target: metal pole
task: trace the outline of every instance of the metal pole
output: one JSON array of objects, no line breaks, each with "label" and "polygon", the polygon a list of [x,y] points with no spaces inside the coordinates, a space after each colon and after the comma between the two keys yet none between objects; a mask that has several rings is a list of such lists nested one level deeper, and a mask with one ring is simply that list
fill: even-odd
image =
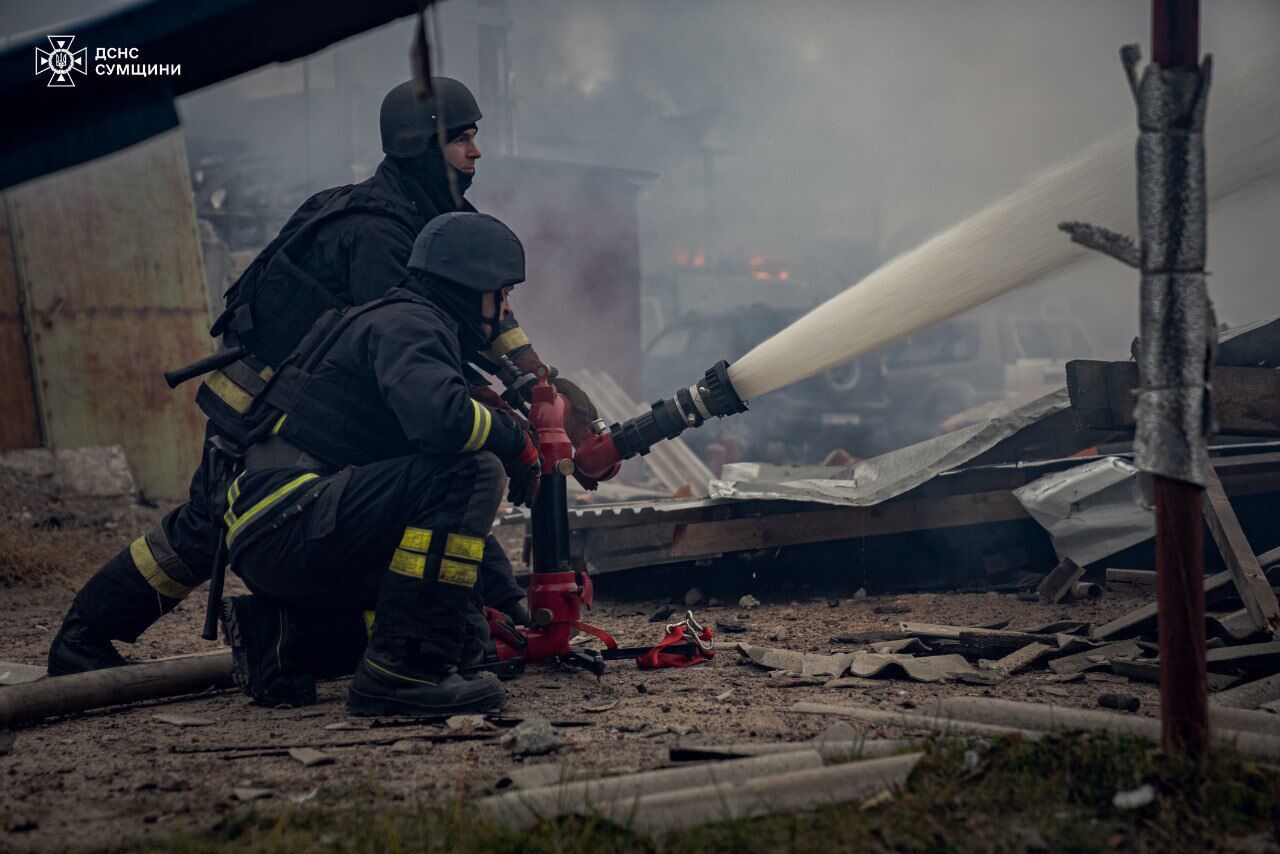
[{"label": "metal pole", "polygon": [[1208,350],[1197,346],[1212,334],[1203,273],[1204,222],[1203,137],[1195,131],[1198,116],[1202,132],[1203,104],[1208,77],[1198,69],[1199,0],[1152,0],[1152,56],[1155,69],[1148,68],[1138,92],[1141,138],[1139,145],[1139,215],[1142,238],[1143,305],[1141,334],[1143,375],[1138,443],[1139,466],[1153,475],[1156,510],[1156,569],[1163,748],[1202,755],[1209,737],[1205,651],[1202,512],[1203,480],[1195,476],[1204,452],[1205,397],[1203,385]]}]

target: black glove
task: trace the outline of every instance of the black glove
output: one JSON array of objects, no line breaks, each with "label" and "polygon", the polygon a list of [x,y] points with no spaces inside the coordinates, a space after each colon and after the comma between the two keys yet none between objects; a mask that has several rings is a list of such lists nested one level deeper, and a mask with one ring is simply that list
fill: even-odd
[{"label": "black glove", "polygon": [[528,626],[532,620],[531,615],[526,605],[526,598],[523,596],[510,599],[498,606],[497,609],[511,618],[513,622],[520,626]]},{"label": "black glove", "polygon": [[527,434],[523,434],[525,445],[516,457],[502,460],[504,469],[509,478],[508,499],[514,506],[531,506],[537,493],[541,476],[541,458],[537,448]]}]

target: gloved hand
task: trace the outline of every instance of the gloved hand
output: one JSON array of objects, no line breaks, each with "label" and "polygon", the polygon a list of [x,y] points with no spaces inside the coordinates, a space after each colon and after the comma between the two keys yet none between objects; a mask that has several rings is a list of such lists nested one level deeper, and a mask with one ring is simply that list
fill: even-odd
[{"label": "gloved hand", "polygon": [[563,377],[557,376],[552,381],[558,393],[565,398],[568,405],[565,417],[565,429],[575,449],[592,435],[592,425],[599,417],[596,407],[585,392],[573,382]]},{"label": "gloved hand", "polygon": [[491,386],[475,386],[470,389],[470,395],[474,400],[487,406],[492,409],[506,413],[513,420],[528,434],[533,435],[532,425],[523,414],[509,405]]},{"label": "gloved hand", "polygon": [[565,430],[575,448],[592,435],[591,425],[599,417],[596,408],[588,396],[574,383],[557,375],[556,369],[548,367],[531,347],[527,347],[512,353],[512,359],[521,373],[536,374],[541,367],[547,369],[553,378],[552,382],[558,393],[565,397],[568,405],[565,421]]},{"label": "gloved hand", "polygon": [[524,446],[516,457],[502,459],[503,466],[509,478],[508,499],[514,506],[531,506],[537,493],[541,477],[541,458],[538,450],[527,432],[523,434]]},{"label": "gloved hand", "polygon": [[526,604],[526,599],[523,595],[508,600],[498,605],[497,610],[507,615],[519,626],[528,626],[532,618]]}]

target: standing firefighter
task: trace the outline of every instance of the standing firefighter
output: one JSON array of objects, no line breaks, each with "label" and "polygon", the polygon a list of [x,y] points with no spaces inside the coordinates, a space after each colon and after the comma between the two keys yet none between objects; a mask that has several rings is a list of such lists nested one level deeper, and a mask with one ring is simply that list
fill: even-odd
[{"label": "standing firefighter", "polygon": [[524,255],[519,240],[506,226],[488,215],[460,211],[436,218],[424,228],[413,247],[410,278],[379,301],[325,314],[268,383],[249,414],[263,438],[250,444],[243,471],[231,485],[225,520],[231,567],[255,594],[228,602],[223,615],[231,629],[236,679],[261,701],[301,703],[314,699],[314,682],[290,664],[312,653],[287,633],[278,638],[239,638],[233,609],[245,599],[264,599],[311,615],[303,622],[348,635],[354,606],[373,609],[370,639],[350,688],[348,707],[355,714],[433,715],[501,707],[505,693],[494,677],[462,678],[455,668],[477,657],[486,641],[479,588],[486,565],[510,580],[510,566],[489,534],[506,486],[513,503],[530,503],[539,480],[539,453],[523,426],[508,413],[473,399],[464,366],[498,338],[508,290],[524,280]]},{"label": "standing firefighter", "polygon": [[[192,480],[187,501],[99,569],[77,595],[49,652],[49,673],[59,675],[125,664],[111,641],[134,642],[143,631],[209,578],[219,537],[227,475],[225,459],[243,452],[249,434],[243,418],[268,378],[325,311],[378,299],[403,281],[413,241],[427,222],[444,213],[475,210],[462,196],[471,183],[480,154],[474,140],[481,113],[473,95],[462,83],[448,78],[433,78],[434,99],[416,101],[407,82],[392,89],[383,101],[380,118],[384,159],[372,177],[359,184],[329,189],[308,199],[227,293],[227,308],[212,330],[228,347],[242,345],[248,353],[243,359],[208,376],[196,396],[209,421],[204,461]],[[513,316],[506,316],[490,349],[477,362],[508,356],[526,373],[542,365]],[[568,381],[557,379],[557,387],[572,402],[571,436],[585,437],[596,414],[588,398]]]}]

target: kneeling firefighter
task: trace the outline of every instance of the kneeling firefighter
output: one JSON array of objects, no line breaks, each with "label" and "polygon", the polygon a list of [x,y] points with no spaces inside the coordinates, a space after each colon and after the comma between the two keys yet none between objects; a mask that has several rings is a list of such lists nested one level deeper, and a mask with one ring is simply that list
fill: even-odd
[{"label": "kneeling firefighter", "polygon": [[[488,638],[482,615],[480,580],[486,564],[510,578],[510,565],[489,531],[505,492],[514,503],[530,503],[540,478],[539,454],[526,429],[511,414],[473,399],[464,366],[496,338],[510,287],[524,280],[524,254],[519,240],[506,226],[488,215],[460,211],[435,218],[417,237],[409,263],[410,277],[381,300],[324,315],[259,394],[251,418],[258,424],[241,473],[230,487],[226,519],[230,566],[254,594],[224,603],[224,631],[232,643],[235,680],[261,700],[299,704],[314,698],[314,684],[296,663],[316,655],[286,628],[283,608],[332,615],[336,634],[350,635],[353,608],[373,609],[370,634],[351,684],[348,705],[354,714],[432,715],[501,707],[505,699],[501,683],[490,674],[465,679],[455,669],[481,655]],[[282,605],[280,626],[238,619],[236,609],[246,597]]]},{"label": "kneeling firefighter", "polygon": [[[192,477],[187,501],[167,514],[162,521],[104,564],[78,593],[49,651],[48,670],[54,676],[126,664],[112,641],[131,642],[210,577],[220,535],[220,517],[232,460],[243,453],[246,442],[245,416],[270,375],[325,311],[381,298],[402,282],[415,237],[437,215],[474,209],[463,196],[472,181],[480,154],[474,138],[482,115],[473,94],[456,79],[433,77],[434,98],[417,101],[407,81],[390,90],[379,111],[382,146],[386,156],[372,177],[362,183],[323,190],[306,201],[227,293],[227,307],[213,329],[228,348],[244,347],[245,357],[207,375],[197,394],[197,402],[209,419],[202,463]],[[543,365],[511,313],[476,364],[486,371],[497,358],[507,356],[526,374]],[[575,443],[586,437],[596,414],[590,399],[568,380],[556,378],[557,389],[572,402],[567,428]],[[473,393],[492,404],[497,398],[477,374]],[[506,610],[502,602],[489,600],[490,605]]]}]

